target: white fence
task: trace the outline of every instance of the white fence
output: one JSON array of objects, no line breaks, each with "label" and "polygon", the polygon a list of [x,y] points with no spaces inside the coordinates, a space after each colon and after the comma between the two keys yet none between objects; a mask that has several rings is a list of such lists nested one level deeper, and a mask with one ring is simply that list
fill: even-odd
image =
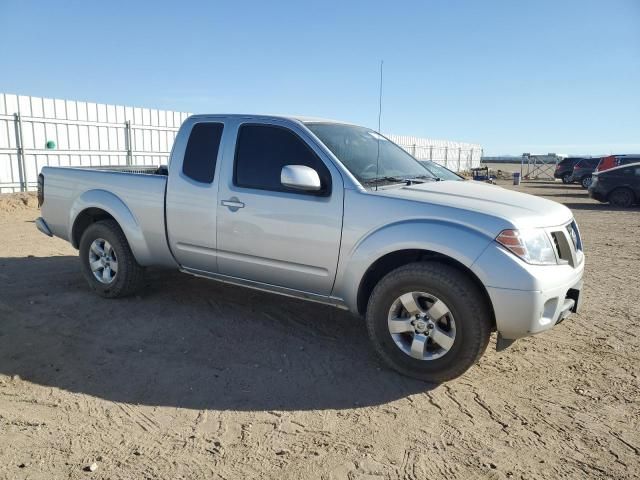
[{"label": "white fence", "polygon": [[0,193],[33,190],[37,185],[37,176],[42,166],[96,166],[155,165],[166,164],[178,128],[187,117],[188,113],[46,98],[0,94]]},{"label": "white fence", "polygon": [[[82,166],[86,167],[159,165],[166,164],[178,129],[190,113],[66,100],[4,94],[0,94],[0,194],[37,189],[37,174],[43,166]],[[421,138],[393,135],[389,137],[418,159],[430,159],[457,171],[479,166],[482,150],[479,145],[430,140]]]},{"label": "white fence", "polygon": [[415,157],[419,160],[431,160],[455,171],[469,171],[473,168],[479,167],[483,153],[482,145],[444,140],[436,140],[410,136],[396,135],[388,135],[389,138]]}]

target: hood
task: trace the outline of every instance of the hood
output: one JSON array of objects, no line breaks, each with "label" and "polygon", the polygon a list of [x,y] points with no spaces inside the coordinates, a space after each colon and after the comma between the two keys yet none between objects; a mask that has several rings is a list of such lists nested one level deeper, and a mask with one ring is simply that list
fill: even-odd
[{"label": "hood", "polygon": [[390,188],[371,193],[398,198],[480,213],[502,219],[510,223],[516,228],[529,228],[557,226],[570,222],[573,217],[572,212],[566,207],[556,202],[532,195],[514,191],[486,183],[471,181],[439,181],[412,185],[399,188]]}]

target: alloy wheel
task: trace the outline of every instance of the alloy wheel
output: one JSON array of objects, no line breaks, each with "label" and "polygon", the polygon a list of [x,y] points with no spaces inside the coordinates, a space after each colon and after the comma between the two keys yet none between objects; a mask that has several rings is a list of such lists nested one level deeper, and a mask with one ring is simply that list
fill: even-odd
[{"label": "alloy wheel", "polygon": [[100,282],[104,284],[109,284],[113,282],[118,272],[118,263],[116,253],[111,244],[107,241],[101,238],[97,238],[92,243],[89,250],[89,264],[94,277]]},{"label": "alloy wheel", "polygon": [[450,351],[456,338],[456,325],[452,314],[449,308],[444,302],[433,295],[425,292],[408,292],[397,298],[392,304],[388,314],[388,326],[389,332],[398,348],[406,354],[418,360],[428,361],[440,358]]}]

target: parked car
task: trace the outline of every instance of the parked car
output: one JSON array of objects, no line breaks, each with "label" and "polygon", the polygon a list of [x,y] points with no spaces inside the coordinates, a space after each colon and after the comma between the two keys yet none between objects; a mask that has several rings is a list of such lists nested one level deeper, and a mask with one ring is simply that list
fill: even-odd
[{"label": "parked car", "polygon": [[597,166],[595,170],[598,172],[613,168],[617,166],[640,162],[640,155],[610,155],[601,159]]},{"label": "parked car", "polygon": [[[373,130],[349,124],[285,117],[238,115],[199,115],[189,117],[181,126],[172,150],[167,176],[44,166],[38,180],[42,217],[35,222],[41,232],[68,240],[79,252],[81,270],[90,288],[102,297],[113,298],[132,294],[141,284],[145,266],[174,268],[197,276],[336,306],[363,316],[375,350],[386,363],[403,374],[437,383],[459,376],[478,360],[488,345],[491,331],[497,331],[497,349],[502,350],[516,339],[549,330],[579,308],[585,259],[578,229],[569,208],[546,199],[476,182],[439,181],[406,151]],[[247,319],[248,335],[261,335]],[[314,322],[313,310],[305,321]]]},{"label": "parked car", "polygon": [[574,167],[579,161],[583,160],[583,157],[567,157],[557,163],[554,173],[554,178],[562,179],[563,184],[569,184],[573,182],[573,171]]},{"label": "parked car", "polygon": [[463,177],[443,166],[435,162],[426,160],[418,160],[436,179],[441,180],[452,180],[456,181],[465,180]]},{"label": "parked car", "polygon": [[601,202],[608,202],[612,205],[620,207],[630,207],[635,204],[640,203],[640,160],[639,162],[617,166],[600,172],[594,172],[593,176],[593,180],[589,188],[589,196]]},{"label": "parked car", "polygon": [[576,163],[573,170],[572,177],[573,181],[577,181],[583,188],[588,189],[592,179],[592,174],[594,171],[600,160],[599,156],[592,158],[586,158],[582,159]]}]

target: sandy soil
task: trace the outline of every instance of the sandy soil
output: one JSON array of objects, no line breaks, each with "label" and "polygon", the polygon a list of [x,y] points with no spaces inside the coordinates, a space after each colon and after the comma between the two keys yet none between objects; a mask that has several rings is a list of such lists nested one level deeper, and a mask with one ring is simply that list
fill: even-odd
[{"label": "sandy soil", "polygon": [[[545,183],[522,185],[518,189],[563,202],[573,209],[581,228],[588,257],[583,311],[544,335],[520,341],[500,354],[490,349],[480,363],[458,380],[435,387],[401,377],[380,365],[369,346],[363,323],[348,314],[327,307],[218,284],[172,272],[152,271],[140,296],[122,300],[102,300],[89,292],[81,276],[75,250],[61,240],[48,238],[36,231],[33,221],[38,214],[32,197],[0,197],[0,478],[31,479],[261,478],[308,479],[543,478],[637,478],[640,474],[640,329],[639,324],[640,210],[617,211],[589,200],[581,187]],[[94,462],[98,468],[92,473],[86,468]]]}]

